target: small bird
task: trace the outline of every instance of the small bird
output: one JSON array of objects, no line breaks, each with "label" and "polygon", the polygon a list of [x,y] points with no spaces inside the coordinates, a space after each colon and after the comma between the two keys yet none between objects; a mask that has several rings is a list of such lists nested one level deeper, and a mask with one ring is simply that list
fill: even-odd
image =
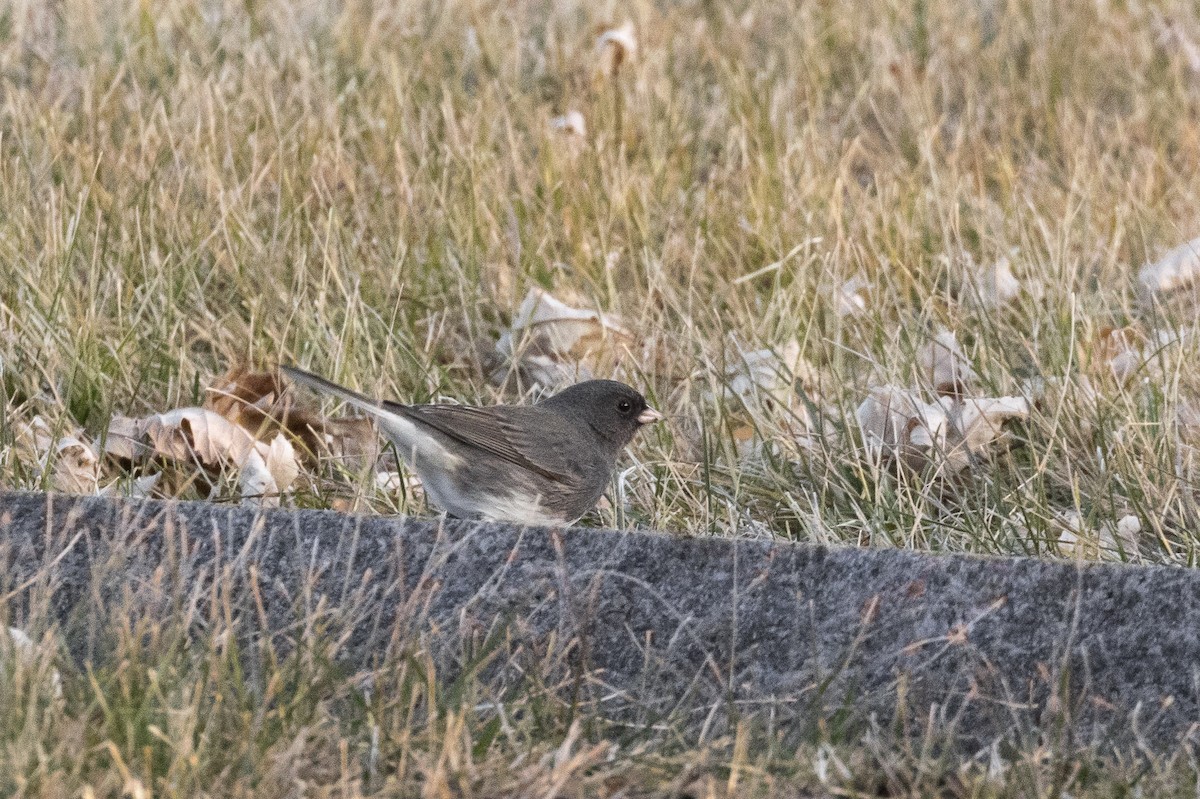
[{"label": "small bird", "polygon": [[454,517],[553,526],[572,523],[594,507],[608,485],[618,457],[640,428],[665,418],[648,404],[642,394],[628,385],[608,379],[581,382],[531,406],[406,405],[388,401],[377,401],[293,366],[282,366],[280,370],[295,382],[336,397],[374,416],[385,435],[420,478],[428,499]]}]

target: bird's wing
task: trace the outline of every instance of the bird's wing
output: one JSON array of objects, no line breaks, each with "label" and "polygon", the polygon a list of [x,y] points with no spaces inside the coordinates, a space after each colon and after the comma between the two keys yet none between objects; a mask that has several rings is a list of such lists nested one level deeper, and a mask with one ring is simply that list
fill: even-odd
[{"label": "bird's wing", "polygon": [[[424,426],[467,446],[477,448],[554,482],[570,486],[580,482],[579,462],[584,436],[558,413],[542,408],[519,406],[478,407],[454,405],[406,405],[389,401],[380,402],[296,367],[287,365],[280,368],[290,378],[315,390],[332,395],[383,420],[392,434],[401,436],[406,445],[419,450],[432,446],[441,451],[441,445],[419,430]],[[436,462],[438,453],[432,452]]]},{"label": "bird's wing", "polygon": [[425,405],[405,406],[384,401],[383,407],[395,413],[401,413],[465,445],[477,448],[557,483],[571,484],[579,480],[577,453],[583,443],[583,436],[558,413],[534,407],[516,406],[479,407],[452,405]]}]

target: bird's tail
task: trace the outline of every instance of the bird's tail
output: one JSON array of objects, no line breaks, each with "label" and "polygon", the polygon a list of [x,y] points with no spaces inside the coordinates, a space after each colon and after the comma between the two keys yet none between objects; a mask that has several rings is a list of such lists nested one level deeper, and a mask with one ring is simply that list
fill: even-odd
[{"label": "bird's tail", "polygon": [[390,415],[394,413],[384,409],[379,402],[364,395],[330,381],[292,365],[281,365],[280,370],[289,378],[295,382],[306,386],[316,391],[334,396],[345,402],[373,415]]}]

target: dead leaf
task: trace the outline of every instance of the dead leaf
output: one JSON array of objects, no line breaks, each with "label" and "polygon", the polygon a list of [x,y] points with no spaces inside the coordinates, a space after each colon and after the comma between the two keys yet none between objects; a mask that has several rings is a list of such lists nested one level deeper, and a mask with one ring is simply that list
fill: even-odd
[{"label": "dead leaf", "polygon": [[961,348],[953,331],[943,330],[917,352],[916,359],[922,380],[926,380],[940,395],[960,395],[967,391],[977,378],[969,360]]},{"label": "dead leaf", "polygon": [[729,411],[753,422],[736,426],[733,432],[735,446],[742,461],[753,460],[764,454],[764,448],[769,448],[776,456],[792,454],[780,449],[781,444],[790,440],[802,451],[815,447],[813,407],[822,405],[820,394],[821,379],[819,370],[802,356],[800,343],[794,338],[774,348],[749,349],[734,335],[730,334],[724,357],[727,366],[721,378],[722,388],[719,392],[706,392],[703,399],[709,403],[716,402],[719,394],[738,403]]},{"label": "dead leaf", "polygon": [[424,489],[419,476],[411,472],[401,473],[397,471],[378,471],[375,476],[375,486],[377,490],[389,494],[401,494],[412,500],[419,502],[425,497]]},{"label": "dead leaf", "polygon": [[[37,666],[38,654],[37,644],[22,630],[14,627],[8,627],[8,636],[11,643],[11,651],[16,657],[17,664],[25,668],[33,668]],[[53,695],[57,698],[62,696],[62,680],[58,669],[51,669],[48,678]],[[0,645],[0,656],[5,653],[5,647]],[[0,675],[4,671],[0,669]],[[4,665],[0,661],[0,666]]]},{"label": "dead leaf", "polygon": [[152,496],[156,487],[162,476],[161,472],[154,472],[130,480],[120,479],[113,481],[99,491],[99,495],[112,497],[119,496],[130,498],[148,498]]},{"label": "dead leaf", "polygon": [[581,138],[586,138],[587,130],[585,119],[582,113],[577,110],[569,110],[564,115],[553,117],[550,121],[550,128],[565,135]]},{"label": "dead leaf", "polygon": [[635,30],[632,21],[627,21],[618,27],[609,29],[600,34],[596,42],[598,71],[602,76],[612,77],[618,75],[622,65],[636,57],[638,46]]},{"label": "dead leaf", "polygon": [[1155,7],[1149,8],[1152,26],[1156,34],[1155,44],[1169,54],[1174,53],[1180,54],[1188,69],[1194,74],[1200,74],[1200,46],[1180,21],[1174,18],[1164,16],[1162,12]]},{"label": "dead leaf", "polygon": [[1006,440],[1010,436],[1002,430],[1003,422],[1015,419],[1028,419],[1031,411],[1029,401],[1023,397],[1007,397],[954,399],[943,397],[940,401],[945,409],[950,422],[947,440],[946,462],[951,471],[960,471],[978,460],[979,456],[999,442]]},{"label": "dead leaf", "polygon": [[959,284],[959,294],[965,301],[982,308],[992,310],[1000,308],[1018,297],[1022,290],[1022,285],[1013,272],[1010,258],[1016,254],[1015,248],[1009,255],[1002,256],[990,264],[977,264],[969,252],[963,254]]},{"label": "dead leaf", "polygon": [[731,365],[726,369],[725,382],[728,393],[742,401],[748,407],[760,407],[765,401],[790,408],[796,399],[795,386],[798,381],[808,392],[815,392],[819,381],[815,367],[803,357],[800,343],[793,338],[777,348],[748,350],[731,334],[729,360]]},{"label": "dead leaf", "polygon": [[1200,238],[1196,238],[1171,250],[1156,262],[1143,266],[1138,275],[1144,296],[1151,297],[1170,293],[1193,284],[1200,276]]},{"label": "dead leaf", "polygon": [[944,449],[948,425],[946,413],[940,405],[925,403],[916,392],[889,385],[874,388],[856,411],[856,417],[868,452],[873,460],[896,458],[912,468],[918,468],[928,460],[933,451]]},{"label": "dead leaf", "polygon": [[42,416],[36,416],[30,423],[17,425],[17,439],[36,463],[39,476],[49,475],[50,486],[55,491],[62,493],[96,495],[99,490],[100,468],[99,457],[90,444],[84,440],[82,432],[76,431],[56,438],[50,426]]},{"label": "dead leaf", "polygon": [[834,293],[835,311],[839,317],[856,316],[862,314],[867,309],[869,296],[869,285],[864,277],[856,275],[839,286]]},{"label": "dead leaf", "polygon": [[1174,430],[1176,443],[1176,476],[1187,484],[1195,484],[1200,478],[1200,406],[1193,402],[1185,401],[1176,406]]},{"label": "dead leaf", "polygon": [[892,386],[875,388],[856,413],[870,455],[874,458],[898,458],[909,467],[916,469],[927,463],[940,462],[949,473],[957,473],[977,462],[986,451],[1008,437],[1001,427],[1006,420],[1028,418],[1030,411],[1029,401],[1022,397],[976,398],[940,398],[936,404],[926,403],[917,392]]},{"label": "dead leaf", "polygon": [[1051,527],[1058,531],[1056,546],[1061,556],[1095,560],[1107,560],[1112,561],[1135,560],[1140,556],[1138,539],[1141,529],[1140,519],[1130,513],[1114,523],[1106,523],[1097,528],[1090,527],[1082,515],[1076,510],[1066,510],[1058,513],[1052,521]]},{"label": "dead leaf", "polygon": [[99,479],[99,460],[91,445],[73,437],[59,438],[56,444],[57,449],[52,480],[55,490],[66,493],[89,494],[97,494]]},{"label": "dead leaf", "polygon": [[115,414],[111,419],[103,443],[103,454],[124,462],[139,462],[152,454],[152,450],[141,442],[143,424],[140,420]]},{"label": "dead leaf", "polygon": [[1104,327],[1098,334],[1093,352],[1086,362],[1093,367],[1092,372],[1107,371],[1120,383],[1124,383],[1146,362],[1149,340],[1144,331],[1138,326],[1129,326],[1121,328]]},{"label": "dead leaf", "polygon": [[1195,336],[1195,328],[1155,329],[1147,332],[1139,325],[1131,325],[1123,328],[1106,327],[1101,330],[1091,351],[1081,351],[1081,360],[1093,374],[1110,375],[1120,384],[1127,384],[1132,377],[1139,377],[1144,382],[1154,382],[1164,386],[1169,375],[1176,374],[1178,370],[1188,371],[1194,354],[1182,349],[1192,344]]},{"label": "dead leaf", "polygon": [[254,448],[255,439],[249,432],[214,412],[203,408],[187,407],[145,417],[140,435],[152,448],[157,455],[176,461],[191,461],[208,468],[216,469],[228,463],[240,464]]},{"label": "dead leaf", "polygon": [[106,440],[113,443],[113,452],[137,464],[152,456],[186,466],[190,465],[210,474],[226,470],[237,470],[243,497],[262,500],[266,504],[277,504],[279,495],[287,491],[298,476],[300,468],[294,448],[281,432],[268,443],[258,440],[244,429],[212,410],[190,407],[152,415],[138,421],[117,416]]},{"label": "dead leaf", "polygon": [[280,405],[285,395],[279,373],[255,372],[239,367],[231,370],[206,389],[203,407],[212,410],[231,422],[240,426],[253,433],[263,426],[274,423],[277,427],[282,416],[276,416],[272,411],[281,410]]},{"label": "dead leaf", "polygon": [[292,444],[284,434],[278,434],[263,451],[260,441],[240,465],[239,480],[243,498],[260,498],[263,505],[278,506],[280,493],[287,490],[299,476],[300,464]]},{"label": "dead leaf", "polygon": [[381,455],[379,437],[372,421],[364,417],[329,419],[318,410],[300,403],[294,392],[287,391],[278,372],[256,372],[236,367],[219,379],[206,392],[205,407],[246,430],[260,440],[272,440],[278,431],[285,430],[301,444],[301,457],[312,459],[328,457],[341,463],[347,468],[357,469],[375,465]]},{"label": "dead leaf", "polygon": [[550,388],[591,378],[596,371],[609,369],[633,343],[633,336],[615,317],[592,310],[572,307],[539,288],[534,288],[526,296],[509,330],[500,337],[495,349],[504,362],[491,376],[493,383],[503,386],[514,373],[526,386],[533,385]]}]

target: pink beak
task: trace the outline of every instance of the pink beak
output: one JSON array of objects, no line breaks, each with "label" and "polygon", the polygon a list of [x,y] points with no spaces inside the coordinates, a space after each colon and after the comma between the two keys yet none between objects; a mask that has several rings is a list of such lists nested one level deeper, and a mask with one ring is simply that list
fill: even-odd
[{"label": "pink beak", "polygon": [[665,418],[663,414],[652,408],[648,407],[638,415],[637,420],[640,425],[647,425],[661,420]]}]

